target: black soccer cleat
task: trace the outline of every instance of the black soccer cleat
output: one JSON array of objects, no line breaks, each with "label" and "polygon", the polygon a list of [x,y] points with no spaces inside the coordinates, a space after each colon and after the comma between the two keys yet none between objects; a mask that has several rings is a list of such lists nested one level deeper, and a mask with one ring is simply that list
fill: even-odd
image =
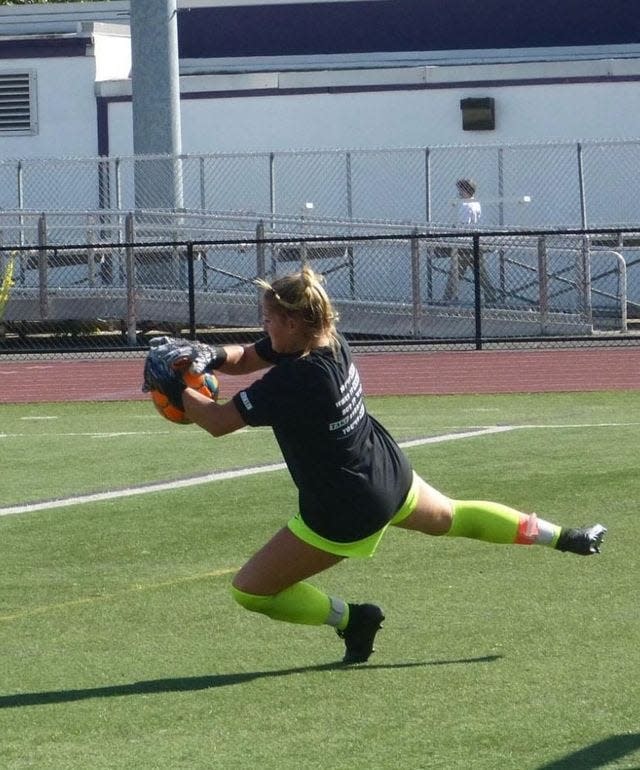
[{"label": "black soccer cleat", "polygon": [[562,528],[556,547],[558,550],[587,556],[599,553],[603,538],[607,531],[605,527],[599,524],[590,527],[578,528]]},{"label": "black soccer cleat", "polygon": [[374,641],[376,634],[381,627],[385,617],[381,608],[372,604],[349,604],[349,620],[345,629],[336,631],[344,641],[346,650],[342,663],[351,664],[366,662],[374,650]]}]

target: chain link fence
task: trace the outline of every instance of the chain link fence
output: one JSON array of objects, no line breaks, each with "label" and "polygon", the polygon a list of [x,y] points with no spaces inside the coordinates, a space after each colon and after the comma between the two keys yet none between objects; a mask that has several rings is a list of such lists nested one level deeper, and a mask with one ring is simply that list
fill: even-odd
[{"label": "chain link fence", "polygon": [[449,226],[455,222],[456,179],[471,176],[478,184],[478,196],[483,206],[483,227],[534,229],[541,228],[638,227],[638,199],[627,191],[634,189],[635,171],[640,160],[640,141],[526,144],[498,146],[446,146],[400,149],[296,151],[267,153],[166,156],[0,161],[0,210],[52,211],[131,210],[165,209],[198,212],[266,213],[279,216],[300,216],[306,203],[313,203],[315,213],[321,218],[376,220]]},{"label": "chain link fence", "polygon": [[261,312],[256,277],[269,278],[299,269],[305,262],[324,275],[341,317],[340,327],[356,344],[412,349],[419,345],[518,346],[527,343],[636,344],[640,339],[632,330],[640,308],[640,234],[629,229],[553,230],[430,230],[335,219],[199,215],[95,211],[49,215],[19,212],[1,219],[5,237],[12,233],[13,245],[0,246],[0,354],[67,352],[96,355],[145,349],[150,336],[163,331],[218,342],[251,338],[261,333]]},{"label": "chain link fence", "polygon": [[[604,142],[203,155],[0,161],[0,355],[60,350],[94,352],[140,350],[154,331],[196,334],[222,340],[238,335],[258,334],[261,322],[258,295],[251,279],[294,270],[307,261],[325,275],[342,315],[342,327],[358,344],[417,345],[514,345],[571,341],[635,344],[640,308],[640,245],[637,198],[628,194],[640,154],[640,142]],[[480,228],[466,232],[455,227],[458,203],[455,181],[463,176],[476,180],[483,213]]]}]

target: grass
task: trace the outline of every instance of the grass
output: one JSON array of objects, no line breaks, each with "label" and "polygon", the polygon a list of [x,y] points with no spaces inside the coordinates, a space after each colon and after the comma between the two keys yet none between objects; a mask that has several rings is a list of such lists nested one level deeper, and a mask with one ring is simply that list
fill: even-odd
[{"label": "grass", "polygon": [[[374,560],[345,562],[313,581],[328,591],[353,601],[376,600],[384,606],[388,617],[369,665],[345,669],[335,665],[342,645],[329,629],[282,625],[240,610],[228,597],[230,575],[295,509],[296,494],[285,471],[163,492],[0,517],[0,768],[72,770],[248,768],[544,770],[640,767],[636,682],[639,667],[636,557],[639,528],[635,511],[640,494],[637,453],[640,392],[511,396],[415,397],[372,399],[369,406],[400,440],[500,424],[524,427],[507,432],[407,449],[418,471],[449,495],[499,500],[571,526],[600,520],[611,528],[601,557],[583,559],[541,548],[504,547],[464,540],[435,539],[395,530],[386,535]],[[175,427],[160,421],[147,403],[0,406],[2,473],[0,507],[280,460],[270,432],[256,429],[215,441],[194,427]]]}]

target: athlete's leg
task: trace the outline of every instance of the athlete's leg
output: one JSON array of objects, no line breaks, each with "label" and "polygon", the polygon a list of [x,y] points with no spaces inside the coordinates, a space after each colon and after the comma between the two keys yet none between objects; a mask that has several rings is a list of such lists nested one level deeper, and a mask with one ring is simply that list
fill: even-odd
[{"label": "athlete's leg", "polygon": [[536,517],[535,514],[525,514],[502,504],[486,501],[462,501],[450,499],[428,484],[421,477],[416,477],[417,490],[417,501],[412,513],[401,521],[396,522],[397,526],[433,535],[448,535],[454,537],[464,537],[496,543],[556,545],[561,531],[561,527]]},{"label": "athlete's leg", "polygon": [[232,593],[237,602],[246,608],[266,615],[272,619],[312,625],[328,624],[340,628],[345,627],[348,620],[348,605],[340,599],[333,598],[304,581],[338,563],[344,558],[316,548],[302,541],[287,528],[283,528],[249,559],[232,580]]}]

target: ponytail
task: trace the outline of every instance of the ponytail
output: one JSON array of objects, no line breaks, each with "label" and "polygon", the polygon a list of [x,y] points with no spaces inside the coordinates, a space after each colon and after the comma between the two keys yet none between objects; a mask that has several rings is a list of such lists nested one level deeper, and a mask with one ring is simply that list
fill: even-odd
[{"label": "ponytail", "polygon": [[287,314],[295,314],[302,318],[309,330],[311,337],[328,334],[335,339],[335,325],[338,319],[338,315],[324,287],[324,277],[316,272],[306,264],[299,272],[279,277],[270,283],[259,278],[256,282],[264,291],[265,300],[270,303],[273,308]]}]

